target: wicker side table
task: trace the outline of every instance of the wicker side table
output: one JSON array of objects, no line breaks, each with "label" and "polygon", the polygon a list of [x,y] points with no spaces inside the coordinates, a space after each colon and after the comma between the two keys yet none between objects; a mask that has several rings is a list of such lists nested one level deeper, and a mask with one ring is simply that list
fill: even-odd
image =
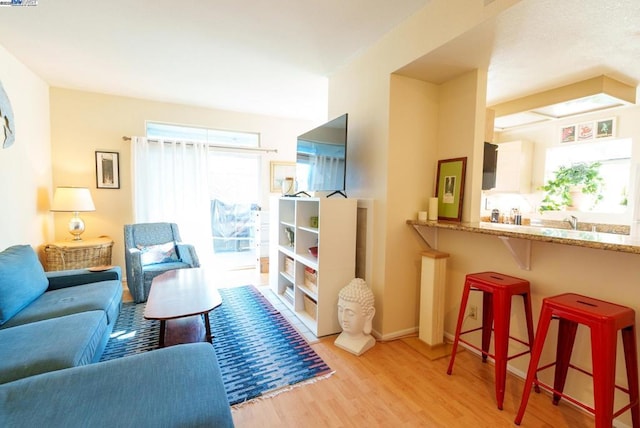
[{"label": "wicker side table", "polygon": [[111,264],[113,241],[110,237],[102,236],[101,237],[79,241],[60,241],[49,244],[44,247],[45,259],[45,270],[50,271],[54,271],[70,269],[78,269]]}]

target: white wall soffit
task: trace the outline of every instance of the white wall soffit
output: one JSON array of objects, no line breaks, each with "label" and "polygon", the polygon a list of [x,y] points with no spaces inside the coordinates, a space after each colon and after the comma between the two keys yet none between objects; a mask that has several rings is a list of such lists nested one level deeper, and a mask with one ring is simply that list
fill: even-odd
[{"label": "white wall soffit", "polygon": [[499,130],[503,130],[550,120],[563,118],[572,116],[636,103],[636,88],[605,76],[594,78],[509,101],[488,107],[495,111],[495,118],[494,127]]}]

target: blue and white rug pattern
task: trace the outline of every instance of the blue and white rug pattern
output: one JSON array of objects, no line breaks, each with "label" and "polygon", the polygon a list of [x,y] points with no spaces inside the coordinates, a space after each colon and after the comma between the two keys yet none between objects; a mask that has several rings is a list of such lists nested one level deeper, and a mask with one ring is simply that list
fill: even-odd
[{"label": "blue and white rug pattern", "polygon": [[[231,405],[242,403],[331,373],[330,367],[320,358],[299,333],[271,304],[254,286],[219,288],[223,304],[210,313],[213,342],[228,398]],[[102,357],[102,361],[157,349],[160,322],[143,319],[144,304],[125,303],[115,326],[112,336]]]}]

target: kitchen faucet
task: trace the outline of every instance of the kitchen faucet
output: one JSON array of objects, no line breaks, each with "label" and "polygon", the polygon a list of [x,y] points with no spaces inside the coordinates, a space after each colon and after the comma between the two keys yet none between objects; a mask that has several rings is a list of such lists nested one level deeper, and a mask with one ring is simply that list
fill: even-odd
[{"label": "kitchen faucet", "polygon": [[568,218],[564,218],[566,219],[563,221],[567,221],[570,224],[572,229],[575,230],[577,230],[578,224],[578,219],[576,216],[572,215]]}]

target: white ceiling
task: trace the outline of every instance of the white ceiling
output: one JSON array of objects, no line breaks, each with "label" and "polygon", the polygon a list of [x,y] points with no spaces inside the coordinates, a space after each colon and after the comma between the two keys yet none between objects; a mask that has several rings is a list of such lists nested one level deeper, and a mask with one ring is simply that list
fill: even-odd
[{"label": "white ceiling", "polygon": [[[230,110],[318,120],[326,117],[327,77],[384,35],[431,0],[230,0],[144,0],[128,1],[40,0],[37,7],[0,7],[0,44],[52,86]],[[487,103],[491,104],[603,74],[636,86],[640,80],[640,0],[523,0],[500,16],[408,66],[402,73],[439,83],[470,69],[488,66],[489,80]]]},{"label": "white ceiling", "polygon": [[495,19],[491,20],[404,68],[402,74],[440,83],[474,68],[488,68],[487,105],[495,104],[601,75],[605,75],[636,87],[640,81],[640,0],[522,0]]},{"label": "white ceiling", "polygon": [[37,7],[0,7],[0,44],[52,86],[239,111],[315,119],[327,118],[327,76],[426,4],[430,0],[170,0],[97,1],[81,0],[40,0]]}]

